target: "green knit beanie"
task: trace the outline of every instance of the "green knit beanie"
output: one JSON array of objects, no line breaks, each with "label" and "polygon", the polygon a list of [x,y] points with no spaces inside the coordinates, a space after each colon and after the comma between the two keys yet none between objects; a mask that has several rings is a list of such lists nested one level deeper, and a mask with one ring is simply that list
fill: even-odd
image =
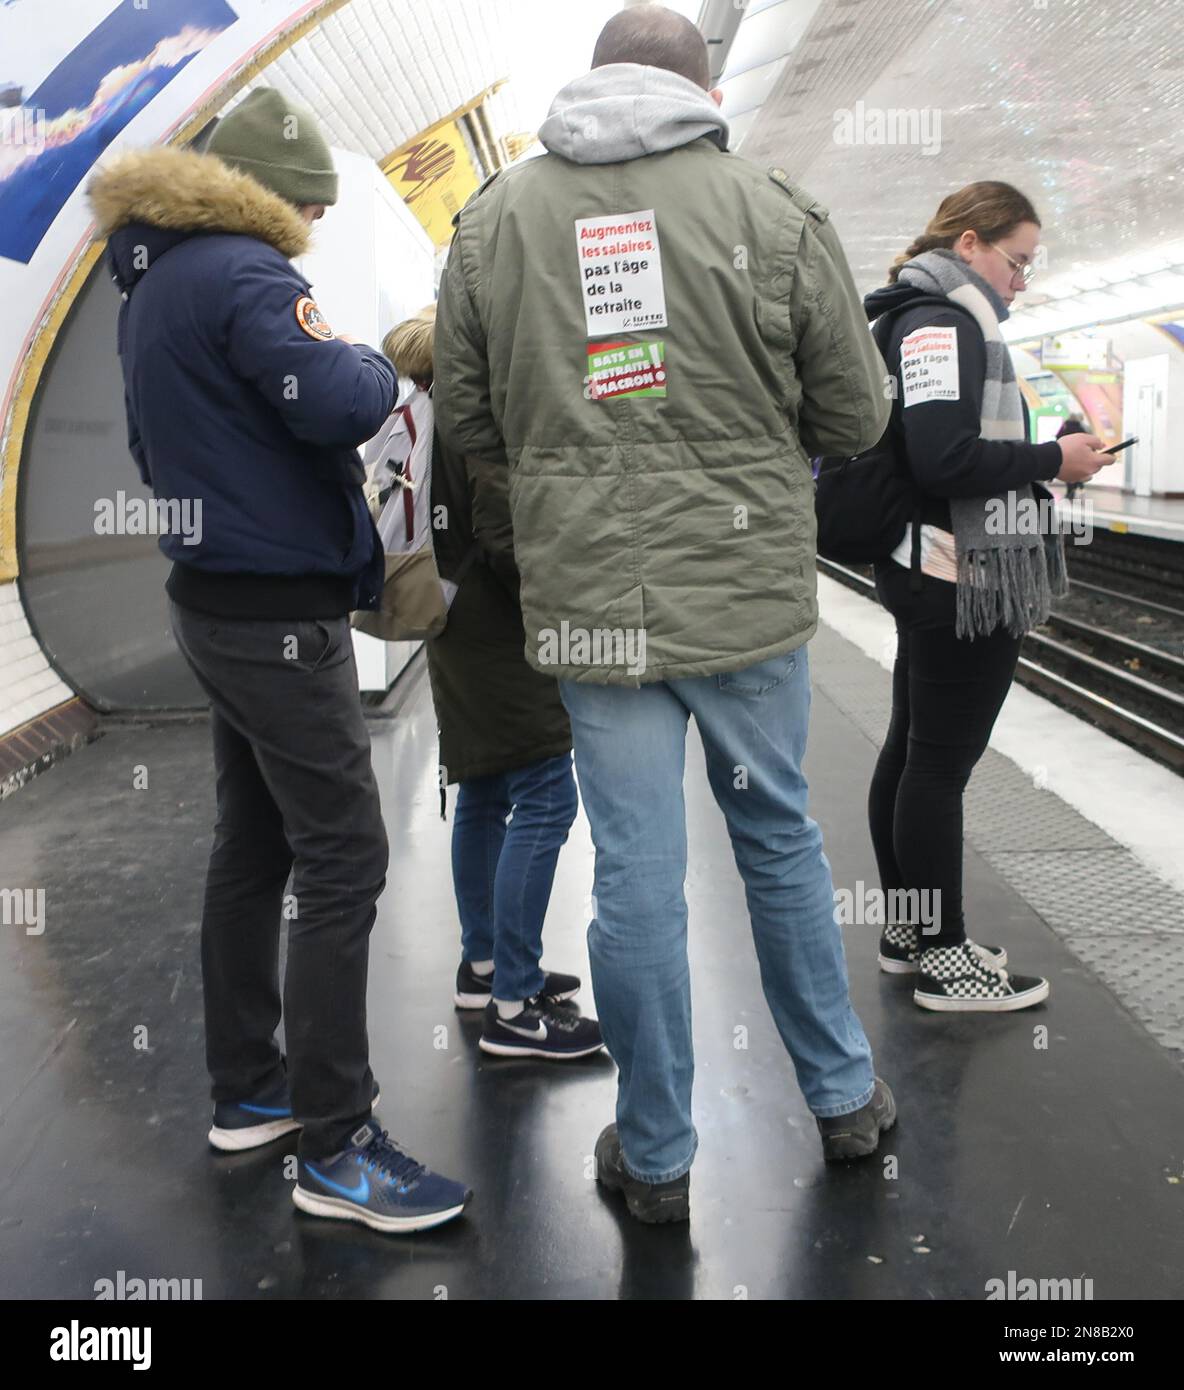
[{"label": "green knit beanie", "polygon": [[290,101],[274,88],[253,89],[244,100],[219,122],[205,150],[247,174],[295,206],[337,203],[338,181],[329,147],[319,130],[314,115],[306,108]]}]

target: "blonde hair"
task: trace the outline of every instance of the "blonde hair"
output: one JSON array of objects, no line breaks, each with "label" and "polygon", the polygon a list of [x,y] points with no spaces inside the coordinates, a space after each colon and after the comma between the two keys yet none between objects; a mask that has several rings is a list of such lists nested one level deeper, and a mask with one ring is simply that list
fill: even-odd
[{"label": "blonde hair", "polygon": [[432,304],[425,307],[412,317],[398,324],[384,336],[381,349],[400,375],[407,376],[417,382],[431,381],[433,377],[433,365],[436,306]]},{"label": "blonde hair", "polygon": [[938,248],[950,249],[966,230],[974,230],[983,241],[990,243],[1010,234],[1022,222],[1031,222],[1040,227],[1040,220],[1032,203],[1024,194],[1009,184],[998,181],[980,181],[968,185],[945,198],[923,233],[903,252],[897,256],[889,271],[889,283],[896,283],[901,268],[916,255]]}]

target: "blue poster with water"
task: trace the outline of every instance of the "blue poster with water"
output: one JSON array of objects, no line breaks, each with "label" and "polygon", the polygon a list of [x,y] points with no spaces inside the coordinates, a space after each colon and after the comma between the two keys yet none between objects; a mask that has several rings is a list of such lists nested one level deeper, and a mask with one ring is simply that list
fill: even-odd
[{"label": "blue poster with water", "polygon": [[[201,51],[239,19],[228,0],[151,0],[150,5],[124,0],[56,65],[33,92],[23,91],[19,74],[0,72],[0,114],[4,137],[0,142],[0,257],[28,264],[59,211],[110,143]],[[36,23],[49,22],[39,5]]]}]

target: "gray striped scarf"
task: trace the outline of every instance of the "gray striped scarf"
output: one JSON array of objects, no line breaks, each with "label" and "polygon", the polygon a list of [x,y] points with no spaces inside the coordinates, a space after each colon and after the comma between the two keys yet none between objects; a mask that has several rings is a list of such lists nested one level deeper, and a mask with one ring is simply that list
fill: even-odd
[{"label": "gray striped scarf", "polygon": [[[1032,486],[1027,485],[978,498],[950,498],[957,565],[956,636],[971,639],[1003,627],[1013,636],[1020,636],[1048,619],[1052,598],[1063,595],[1068,587],[1062,535],[1050,508],[1050,530],[1036,535],[1000,528],[1000,515],[1009,522],[1036,504]],[[930,294],[941,294],[973,315],[985,338],[986,365],[979,437],[985,440],[1025,440],[1021,397],[1010,355],[998,326],[1009,311],[996,291],[952,250],[938,249],[914,257],[901,270],[898,279]]]}]

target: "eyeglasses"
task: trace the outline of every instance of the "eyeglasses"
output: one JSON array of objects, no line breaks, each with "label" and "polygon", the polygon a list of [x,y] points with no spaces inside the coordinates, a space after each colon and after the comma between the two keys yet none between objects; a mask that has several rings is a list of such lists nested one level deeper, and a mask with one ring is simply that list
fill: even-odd
[{"label": "eyeglasses", "polygon": [[1007,261],[1013,272],[1013,281],[1017,274],[1021,276],[1025,287],[1030,284],[1036,272],[1036,267],[1032,264],[1021,263],[1017,261],[1000,247],[993,243],[988,243],[991,249],[996,250]]}]

